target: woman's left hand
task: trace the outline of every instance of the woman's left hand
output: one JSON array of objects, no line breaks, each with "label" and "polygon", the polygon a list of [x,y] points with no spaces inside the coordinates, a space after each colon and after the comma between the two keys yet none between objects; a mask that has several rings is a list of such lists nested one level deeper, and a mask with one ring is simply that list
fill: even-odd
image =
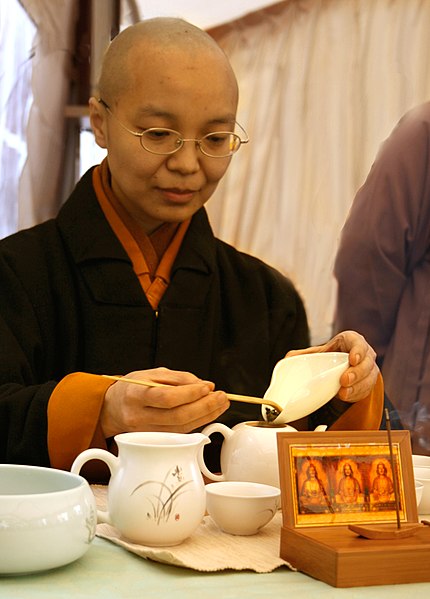
[{"label": "woman's left hand", "polygon": [[338,398],[347,402],[353,403],[365,398],[370,394],[376,382],[379,373],[379,369],[376,363],[376,354],[372,347],[368,344],[364,337],[355,331],[344,331],[336,335],[325,344],[304,349],[291,351],[287,353],[287,357],[300,354],[337,351],[349,353],[349,358],[350,366],[342,375],[340,379],[341,387],[337,395]]}]

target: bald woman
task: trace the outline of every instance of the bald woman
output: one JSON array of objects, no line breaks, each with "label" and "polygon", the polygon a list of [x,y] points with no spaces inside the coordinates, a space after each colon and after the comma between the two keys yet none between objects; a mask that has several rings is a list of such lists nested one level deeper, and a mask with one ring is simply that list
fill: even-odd
[{"label": "bald woman", "polygon": [[[381,417],[381,384],[374,352],[362,336],[350,331],[341,333],[320,348],[309,348],[309,331],[303,302],[290,280],[257,259],[240,252],[214,236],[204,207],[228,168],[233,156],[249,138],[237,121],[238,84],[226,56],[209,35],[183,20],[166,18],[143,21],[123,31],[111,43],[104,57],[97,95],[89,100],[91,125],[98,145],[108,151],[106,159],[83,176],[55,219],[0,241],[0,286],[4,291],[0,300],[0,334],[3,350],[0,365],[0,460],[7,462],[36,464],[68,469],[79,451],[96,446],[114,450],[113,436],[128,431],[191,432],[217,419],[231,426],[240,421],[259,419],[258,407],[228,401],[225,391],[261,396],[268,386],[275,363],[291,351],[349,351],[350,367],[342,377],[340,393],[319,413],[300,423],[300,428],[312,427],[315,420],[340,428],[378,428]],[[104,378],[102,374],[152,380],[170,386],[150,388]],[[207,459],[210,468],[217,469],[218,448],[212,442]],[[89,477],[99,481],[104,474],[95,471]]]}]

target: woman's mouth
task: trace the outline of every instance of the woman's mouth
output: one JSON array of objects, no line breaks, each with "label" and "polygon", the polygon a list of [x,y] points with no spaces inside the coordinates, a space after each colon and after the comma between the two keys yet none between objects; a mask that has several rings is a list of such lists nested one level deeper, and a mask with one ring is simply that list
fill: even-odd
[{"label": "woman's mouth", "polygon": [[194,196],[197,192],[195,190],[176,188],[159,188],[160,191],[164,198],[171,202],[176,203],[186,203],[190,201]]}]

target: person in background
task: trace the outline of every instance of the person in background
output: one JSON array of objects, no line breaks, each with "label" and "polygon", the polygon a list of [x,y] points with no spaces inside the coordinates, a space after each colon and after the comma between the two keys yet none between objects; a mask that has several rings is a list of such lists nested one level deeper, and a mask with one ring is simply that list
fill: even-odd
[{"label": "person in background", "polygon": [[430,103],[424,103],[405,114],[382,146],[364,184],[356,195],[342,232],[334,269],[338,284],[335,329],[352,328],[365,336],[377,353],[377,360],[382,372],[387,397],[400,418],[397,428],[403,427],[411,431],[413,453],[430,455],[430,167]]},{"label": "person in background", "polygon": [[[308,352],[337,350],[349,352],[350,366],[342,376],[340,392],[314,419],[337,428],[379,428],[382,384],[373,349],[359,333],[344,331],[322,346],[309,348],[309,333],[304,304],[291,282],[271,267],[215,238],[204,207],[229,166],[234,153],[249,139],[236,119],[239,88],[226,55],[208,34],[181,19],[155,18],[127,28],[112,41],[104,57],[97,96],[89,100],[91,125],[98,145],[107,149],[107,158],[83,176],[56,218],[0,241],[0,337],[3,351],[0,366],[0,461],[69,468],[76,455],[88,447],[100,446],[115,450],[114,435],[129,431],[153,431],[192,432],[217,419],[231,426],[241,421],[261,419],[260,407],[227,400],[226,392],[262,396],[268,387],[275,363],[293,349]],[[169,385],[151,388],[105,378],[103,374],[155,381]],[[208,467],[216,472],[218,457],[216,443],[209,444]],[[95,470],[87,475],[91,480],[103,480],[104,474]],[[313,428],[312,417],[298,424]]]}]

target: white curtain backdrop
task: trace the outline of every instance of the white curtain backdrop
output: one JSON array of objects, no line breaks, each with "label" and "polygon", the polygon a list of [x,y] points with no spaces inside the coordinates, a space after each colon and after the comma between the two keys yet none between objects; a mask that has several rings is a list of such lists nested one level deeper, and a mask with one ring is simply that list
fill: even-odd
[{"label": "white curtain backdrop", "polygon": [[179,17],[193,23],[203,29],[218,26],[275,3],[273,0],[216,0],[212,1],[192,0],[120,0],[122,25],[126,26],[136,21],[136,14],[142,19],[163,16]]},{"label": "white curtain backdrop", "polygon": [[34,52],[33,57],[31,86],[33,97],[26,134],[28,153],[27,159],[19,180],[18,228],[24,228],[52,217],[57,213],[61,199],[60,195],[63,165],[65,120],[64,109],[69,97],[71,73],[71,59],[75,41],[74,37],[77,12],[77,2],[73,0],[20,0],[37,28],[36,38],[32,40]]},{"label": "white curtain backdrop", "polygon": [[0,238],[16,230],[18,226],[18,180],[27,156],[26,133],[27,121],[32,99],[30,82],[31,76],[31,62],[33,37],[36,29],[30,18],[17,0],[0,3]]},{"label": "white curtain backdrop", "polygon": [[227,174],[208,206],[214,229],[219,236],[239,248],[260,257],[292,278],[305,300],[314,343],[331,337],[335,290],[332,268],[340,231],[355,193],[364,180],[382,141],[407,109],[430,98],[430,0],[289,0],[269,9],[214,31],[214,35],[231,59],[241,87],[239,122],[246,127],[252,141],[235,156]]}]

